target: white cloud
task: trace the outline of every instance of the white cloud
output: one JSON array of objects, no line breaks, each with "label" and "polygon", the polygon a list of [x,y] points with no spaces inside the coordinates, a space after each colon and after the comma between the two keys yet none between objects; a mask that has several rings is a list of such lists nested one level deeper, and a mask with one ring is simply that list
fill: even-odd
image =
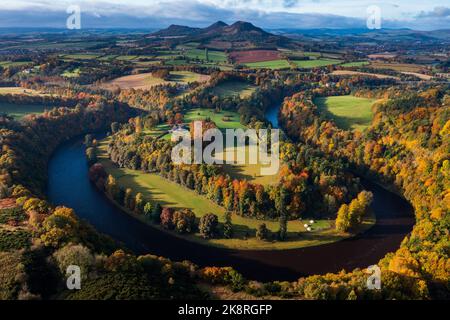
[{"label": "white cloud", "polygon": [[[425,15],[438,14],[442,13],[443,1],[431,0],[426,1],[418,0],[338,0],[200,0],[60,0],[3,0],[0,12],[6,13],[11,10],[17,11],[21,14],[36,12],[46,13],[55,12],[64,12],[69,5],[74,4],[80,5],[82,13],[90,15],[103,17],[124,16],[161,21],[165,18],[164,24],[171,23],[171,20],[177,21],[196,22],[206,24],[220,19],[230,22],[234,19],[248,19],[252,18],[264,22],[263,17],[268,21],[279,22],[281,27],[288,25],[295,25],[297,21],[291,20],[300,18],[295,14],[302,14],[301,18],[314,23],[314,27],[320,27],[321,22],[325,28],[329,22],[334,25],[338,23],[338,18],[328,19],[323,15],[341,16],[341,23],[347,27],[353,22],[348,18],[366,19],[366,7],[375,4],[380,6],[383,21],[396,20],[400,26],[403,20],[405,25],[420,21]],[[441,22],[434,21],[435,25]],[[448,27],[448,23],[442,27]]]}]

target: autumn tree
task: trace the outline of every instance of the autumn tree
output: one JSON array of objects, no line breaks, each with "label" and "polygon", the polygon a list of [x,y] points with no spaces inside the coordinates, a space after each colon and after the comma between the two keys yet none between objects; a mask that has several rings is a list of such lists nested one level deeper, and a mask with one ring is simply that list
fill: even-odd
[{"label": "autumn tree", "polygon": [[173,229],[174,226],[173,221],[173,211],[171,208],[165,207],[162,210],[160,217],[160,225],[167,229]]},{"label": "autumn tree", "polygon": [[208,239],[213,238],[217,233],[218,219],[217,215],[211,213],[205,214],[207,215],[202,216],[200,220],[199,227],[200,234],[203,238]]},{"label": "autumn tree", "polygon": [[162,208],[160,204],[158,203],[156,203],[153,208],[151,215],[151,220],[154,221],[152,222],[157,224],[160,223],[161,219],[160,217],[162,213]]},{"label": "autumn tree", "polygon": [[153,210],[153,206],[151,202],[146,202],[144,206],[143,211],[144,216],[148,218],[149,219],[151,219],[151,215]]},{"label": "autumn tree", "polygon": [[278,236],[279,240],[283,241],[286,239],[287,235],[287,212],[286,208],[287,198],[287,192],[286,190],[283,186],[280,190],[279,195],[276,202],[276,207],[279,217],[279,227]]},{"label": "autumn tree", "polygon": [[233,237],[233,232],[232,217],[232,213],[229,211],[227,211],[225,215],[225,219],[223,227],[223,233],[225,238],[230,239]]},{"label": "autumn tree", "polygon": [[136,194],[135,199],[135,207],[134,209],[135,213],[139,214],[143,214],[144,212],[144,207],[145,203],[144,199],[143,194],[139,192],[139,193]]},{"label": "autumn tree", "polygon": [[190,233],[194,231],[196,227],[196,218],[194,213],[189,209],[184,209],[180,210],[176,210],[173,216],[172,222],[174,226],[176,231],[180,233]]},{"label": "autumn tree", "polygon": [[63,207],[57,207],[54,211],[52,215],[48,216],[43,223],[43,232],[41,236],[41,239],[45,245],[55,247],[57,247],[61,244],[76,239],[79,223],[75,214],[73,210],[69,208]]},{"label": "autumn tree", "polygon": [[124,203],[125,207],[132,211],[135,209],[135,200],[133,196],[133,192],[131,188],[127,188],[125,191]]},{"label": "autumn tree", "polygon": [[349,229],[351,225],[349,214],[349,207],[347,204],[343,204],[339,209],[337,215],[336,221],[335,223],[336,225],[336,229],[339,231],[347,232]]}]

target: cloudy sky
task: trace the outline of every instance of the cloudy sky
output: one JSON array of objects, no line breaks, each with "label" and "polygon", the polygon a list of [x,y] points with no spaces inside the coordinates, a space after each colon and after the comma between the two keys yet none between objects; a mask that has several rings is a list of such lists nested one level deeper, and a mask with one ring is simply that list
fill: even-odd
[{"label": "cloudy sky", "polygon": [[246,20],[266,28],[344,28],[365,27],[368,14],[366,9],[372,5],[376,5],[381,9],[382,27],[395,28],[406,27],[420,30],[439,29],[450,29],[450,5],[448,0],[389,0],[385,1],[371,0],[131,0],[81,0],[77,1],[67,0],[1,0],[0,11],[0,27],[64,27],[68,16],[66,10],[71,5],[80,5],[82,17],[82,27],[116,27],[147,28],[164,27],[172,23],[196,26],[205,26],[220,19],[229,23],[238,20]]}]

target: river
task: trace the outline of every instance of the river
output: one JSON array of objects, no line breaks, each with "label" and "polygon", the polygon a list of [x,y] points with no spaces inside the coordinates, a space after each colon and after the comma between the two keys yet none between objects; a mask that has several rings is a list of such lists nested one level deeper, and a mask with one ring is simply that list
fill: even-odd
[{"label": "river", "polygon": [[[122,242],[137,254],[151,253],[179,261],[188,260],[202,266],[232,266],[248,278],[262,281],[279,280],[295,280],[302,276],[332,272],[337,272],[342,269],[351,270],[357,267],[366,267],[375,263],[388,252],[396,250],[405,236],[411,231],[414,221],[410,205],[399,197],[368,181],[364,181],[365,188],[373,192],[374,200],[372,207],[377,218],[376,224],[364,234],[334,243],[298,249],[280,250],[254,250],[244,251],[216,248],[184,240],[168,233],[157,230],[131,217],[109,202],[106,197],[93,187],[88,178],[88,169],[84,153],[85,149],[82,143],[82,137],[63,144],[54,153],[49,163],[48,198],[54,205],[63,205],[73,208],[79,217],[88,221],[99,231],[109,235]],[[273,111],[275,119],[278,111]]]}]

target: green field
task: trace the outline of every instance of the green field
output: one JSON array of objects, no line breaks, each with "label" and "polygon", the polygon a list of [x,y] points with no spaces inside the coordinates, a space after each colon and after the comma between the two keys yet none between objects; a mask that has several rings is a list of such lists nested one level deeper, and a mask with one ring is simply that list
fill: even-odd
[{"label": "green field", "polygon": [[31,63],[31,61],[0,61],[0,66],[3,67],[16,67],[26,65]]},{"label": "green field", "polygon": [[224,111],[216,112],[212,109],[192,109],[187,112],[184,117],[185,122],[189,122],[197,120],[204,120],[208,118],[216,124],[218,128],[222,129],[226,129],[245,128],[245,126],[240,123],[240,118],[238,113],[229,111]]},{"label": "green field", "polygon": [[172,71],[171,73],[170,71],[169,81],[171,82],[184,83],[188,83],[197,81],[201,81],[202,75],[189,71]]},{"label": "green field", "polygon": [[49,108],[42,105],[20,104],[16,104],[6,103],[0,102],[0,113],[5,113],[11,116],[16,119],[20,119],[25,116],[29,114],[39,114],[44,112],[44,111]]},{"label": "green field", "polygon": [[292,60],[292,63],[296,65],[299,68],[308,68],[321,67],[336,64],[338,64],[342,62],[341,60],[333,59],[316,59],[312,60]]},{"label": "green field", "polygon": [[227,56],[224,52],[208,50],[208,60],[206,60],[206,54],[204,49],[190,49],[185,52],[185,56],[192,59],[198,59],[211,62],[218,63],[223,63],[227,62]]},{"label": "green field", "polygon": [[200,81],[201,81],[202,75],[189,71],[171,71],[168,80],[164,80],[160,78],[152,76],[153,75],[149,74],[143,79],[144,83],[144,85],[148,85],[149,86],[168,83],[182,83],[186,84],[191,82]]},{"label": "green field", "polygon": [[129,61],[133,60],[139,57],[135,55],[123,55],[115,57],[116,60]]},{"label": "green field", "polygon": [[185,65],[189,64],[186,60],[182,59],[175,59],[173,60],[169,60],[164,63],[167,65],[172,65],[176,66],[181,65]]},{"label": "green field", "polygon": [[63,71],[65,72],[60,75],[67,78],[74,78],[79,77],[81,72],[80,68],[75,68],[75,69]]},{"label": "green field", "polygon": [[336,122],[337,125],[343,129],[350,130],[348,129],[364,130],[371,124],[373,116],[371,108],[376,100],[374,99],[370,99],[347,95],[343,96],[336,96],[316,98],[314,101],[318,108],[323,111]]},{"label": "green field", "polygon": [[[278,175],[274,176],[264,175],[264,176],[259,173],[263,165],[259,164],[250,164],[248,152],[249,152],[249,147],[235,149],[235,153],[237,158],[237,153],[241,152],[245,153],[246,159],[246,164],[240,165],[223,164],[223,170],[233,178],[241,179],[245,179],[251,182],[266,185],[273,184],[278,182]],[[219,129],[246,129],[246,127],[240,123],[239,114],[235,112],[225,111],[215,112],[215,110],[209,109],[192,109],[187,112],[184,118],[185,122],[189,122],[197,120],[204,120],[208,118],[214,122]],[[225,155],[219,152],[216,156],[222,159],[226,159]],[[226,153],[226,145],[224,141],[224,147]]]},{"label": "green field", "polygon": [[228,81],[220,84],[211,89],[212,94],[216,95],[222,98],[234,96],[238,96],[242,98],[246,98],[251,96],[255,91],[257,87],[248,83],[244,82],[234,81]]},{"label": "green field", "polygon": [[168,134],[162,135],[171,129],[171,127],[167,124],[162,123],[153,128],[148,130],[145,130],[142,132],[153,137],[161,137],[161,139],[168,140],[170,140],[171,136],[172,135]]},{"label": "green field", "polygon": [[99,58],[98,59],[98,60],[103,61],[109,61],[114,59],[118,56],[116,55],[107,55],[103,56]]},{"label": "green field", "polygon": [[259,62],[247,63],[244,65],[249,68],[256,68],[256,69],[260,68],[275,69],[279,69],[290,68],[289,62],[287,60],[283,60],[279,59],[281,60],[275,60]]},{"label": "green field", "polygon": [[341,66],[346,67],[359,67],[364,66],[369,64],[369,62],[367,61],[356,61],[354,62],[350,62],[342,64],[341,65]]},{"label": "green field", "polygon": [[100,55],[94,54],[69,54],[63,56],[64,59],[77,60],[92,60],[98,57]]}]

